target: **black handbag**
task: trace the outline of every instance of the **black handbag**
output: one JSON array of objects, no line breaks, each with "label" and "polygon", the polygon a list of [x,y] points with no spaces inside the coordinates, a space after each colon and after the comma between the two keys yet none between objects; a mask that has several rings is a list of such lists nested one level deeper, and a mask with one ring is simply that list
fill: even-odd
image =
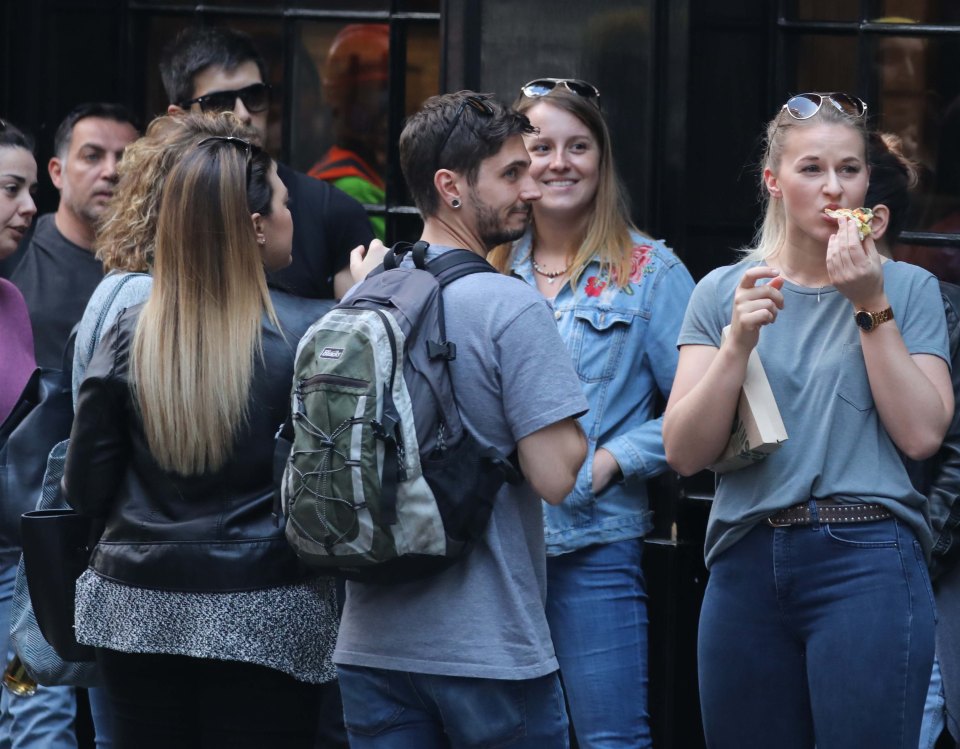
[{"label": "black handbag", "polygon": [[70,367],[61,370],[37,368],[32,374],[14,408],[0,427],[0,549],[19,549],[20,518],[23,513],[34,509],[41,494],[48,455],[54,445],[69,437],[73,418]]},{"label": "black handbag", "polygon": [[[65,350],[63,367],[59,369],[38,368],[33,372],[13,409],[0,427],[0,541],[4,546],[18,550],[29,543],[22,535],[23,530],[22,515],[34,510],[42,494],[48,455],[55,445],[69,438],[73,419],[72,387],[71,382],[73,339],[72,334]],[[29,557],[40,567],[55,570],[56,575],[65,574],[67,570],[58,568],[65,563],[64,554],[54,550],[58,542],[55,528],[50,536],[37,533],[36,526],[30,526],[33,537],[29,542],[34,551]],[[60,595],[51,583],[43,582],[36,593],[50,600]],[[71,640],[73,636],[73,605],[71,588],[68,627]],[[65,651],[76,655],[77,651],[64,647]],[[75,579],[82,571],[82,567],[70,583],[75,586]],[[85,658],[93,659],[91,648]],[[43,534],[50,532],[44,527]],[[85,534],[83,544],[88,541]]]},{"label": "black handbag", "polygon": [[65,661],[94,660],[94,648],[77,643],[74,628],[74,604],[76,581],[87,567],[91,552],[103,530],[103,521],[65,509],[33,510],[22,515],[21,524],[24,564],[30,596],[37,623],[44,638]]}]

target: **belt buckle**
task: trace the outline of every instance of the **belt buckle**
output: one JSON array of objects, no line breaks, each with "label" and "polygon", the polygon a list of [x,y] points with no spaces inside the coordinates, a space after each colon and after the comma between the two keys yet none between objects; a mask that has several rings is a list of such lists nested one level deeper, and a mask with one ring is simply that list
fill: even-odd
[{"label": "belt buckle", "polygon": [[767,524],[771,527],[776,528],[789,527],[794,524],[788,521],[786,522],[777,522],[774,520],[774,516],[769,516],[765,519]]}]

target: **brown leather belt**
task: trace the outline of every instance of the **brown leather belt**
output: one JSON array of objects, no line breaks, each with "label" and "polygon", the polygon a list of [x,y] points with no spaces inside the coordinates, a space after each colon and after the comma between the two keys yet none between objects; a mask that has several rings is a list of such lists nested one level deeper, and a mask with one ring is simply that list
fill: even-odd
[{"label": "brown leather belt", "polygon": [[[839,504],[832,500],[816,500],[816,506],[819,523],[828,524],[870,522],[892,518],[893,514],[883,506],[875,503],[849,504]],[[809,500],[778,511],[766,519],[767,524],[773,527],[783,527],[795,525],[811,525],[814,520]]]}]

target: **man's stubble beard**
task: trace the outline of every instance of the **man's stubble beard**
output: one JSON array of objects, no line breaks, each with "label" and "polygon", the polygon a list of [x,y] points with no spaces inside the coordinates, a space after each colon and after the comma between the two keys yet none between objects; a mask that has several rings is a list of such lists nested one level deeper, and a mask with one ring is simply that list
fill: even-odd
[{"label": "man's stubble beard", "polygon": [[476,204],[477,225],[478,235],[488,250],[502,244],[515,241],[523,236],[527,227],[527,221],[522,227],[514,229],[506,227],[500,219],[496,211],[478,200]]}]

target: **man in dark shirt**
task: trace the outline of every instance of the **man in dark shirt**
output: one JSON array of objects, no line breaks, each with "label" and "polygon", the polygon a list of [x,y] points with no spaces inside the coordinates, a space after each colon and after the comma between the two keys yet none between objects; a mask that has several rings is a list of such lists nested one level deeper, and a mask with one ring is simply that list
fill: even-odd
[{"label": "man in dark shirt", "polygon": [[21,259],[10,277],[26,299],[33,329],[37,364],[44,367],[60,368],[65,344],[73,327],[82,316],[89,298],[103,276],[102,266],[92,253],[96,226],[117,183],[117,165],[126,146],[138,138],[139,133],[131,114],[119,104],[87,103],[73,109],[60,125],[55,136],[55,154],[47,166],[51,179],[61,194],[57,212],[39,217],[31,233],[21,243]]},{"label": "man in dark shirt", "polygon": [[[167,111],[171,114],[183,111],[206,112],[233,111],[242,121],[256,129],[260,146],[266,142],[269,88],[265,83],[266,65],[247,35],[221,27],[191,27],[182,31],[164,50],[160,64],[162,79],[170,104]],[[325,183],[278,163],[278,174],[290,194],[290,208],[294,221],[293,262],[287,269],[268,274],[270,284],[299,296],[318,298],[340,298],[352,284],[349,268],[349,252],[356,246],[370,244],[373,234],[362,206],[354,199]]]}]

